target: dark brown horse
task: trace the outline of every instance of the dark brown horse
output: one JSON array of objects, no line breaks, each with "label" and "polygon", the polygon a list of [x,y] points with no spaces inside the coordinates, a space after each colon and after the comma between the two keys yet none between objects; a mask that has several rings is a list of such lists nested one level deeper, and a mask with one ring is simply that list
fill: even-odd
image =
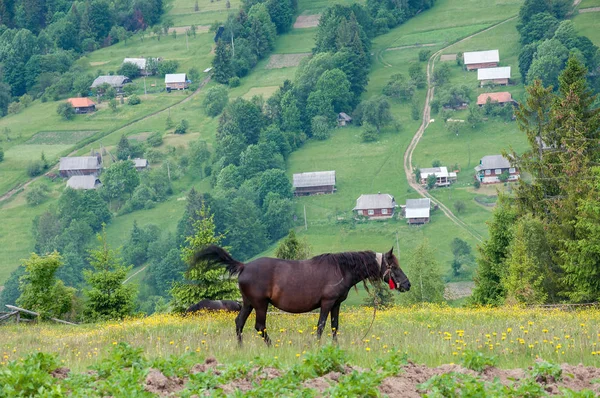
[{"label": "dark brown horse", "polygon": [[411,285],[407,277],[400,268],[397,259],[393,253],[393,249],[384,254],[368,251],[331,254],[323,254],[307,260],[295,261],[264,257],[245,264],[234,259],[222,248],[215,246],[209,246],[195,254],[195,261],[205,261],[211,264],[223,264],[232,276],[239,275],[238,281],[243,301],[243,306],[236,319],[236,331],[239,343],[242,343],[242,332],[246,321],[252,310],[256,309],[256,320],[255,327],[262,335],[266,343],[270,345],[270,340],[266,332],[266,314],[269,303],[284,311],[292,313],[304,313],[320,308],[320,315],[316,334],[320,340],[329,313],[331,313],[332,334],[335,341],[338,327],[340,305],[347,297],[349,290],[359,282],[368,280],[372,283],[380,283],[384,281],[392,288],[403,292],[409,290]]},{"label": "dark brown horse", "polygon": [[194,312],[202,310],[217,311],[239,312],[243,306],[239,302],[231,300],[212,300],[204,299],[199,302],[190,306],[186,311],[187,313]]}]

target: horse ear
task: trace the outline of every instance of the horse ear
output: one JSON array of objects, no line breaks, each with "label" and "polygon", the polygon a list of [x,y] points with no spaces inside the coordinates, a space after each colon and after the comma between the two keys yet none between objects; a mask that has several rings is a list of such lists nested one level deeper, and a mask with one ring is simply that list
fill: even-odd
[{"label": "horse ear", "polygon": [[392,246],[391,250],[389,252],[390,255],[393,255],[393,251],[394,247]]}]

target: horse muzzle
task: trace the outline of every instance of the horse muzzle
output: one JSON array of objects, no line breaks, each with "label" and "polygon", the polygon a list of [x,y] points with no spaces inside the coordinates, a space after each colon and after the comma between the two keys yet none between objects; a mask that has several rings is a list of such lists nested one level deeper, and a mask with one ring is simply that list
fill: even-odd
[{"label": "horse muzzle", "polygon": [[410,290],[411,286],[410,282],[408,281],[407,281],[403,283],[398,285],[396,289],[397,290],[400,292],[406,292]]}]

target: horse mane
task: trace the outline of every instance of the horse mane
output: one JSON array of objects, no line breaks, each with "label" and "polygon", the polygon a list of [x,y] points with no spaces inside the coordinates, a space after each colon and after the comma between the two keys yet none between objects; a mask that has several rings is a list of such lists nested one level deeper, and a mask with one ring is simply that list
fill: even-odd
[{"label": "horse mane", "polygon": [[362,280],[368,280],[373,283],[379,282],[381,277],[380,274],[381,271],[380,266],[377,261],[375,252],[371,251],[363,251],[359,252],[328,253],[319,255],[312,258],[314,262],[322,264],[337,265],[341,270],[345,270]]}]

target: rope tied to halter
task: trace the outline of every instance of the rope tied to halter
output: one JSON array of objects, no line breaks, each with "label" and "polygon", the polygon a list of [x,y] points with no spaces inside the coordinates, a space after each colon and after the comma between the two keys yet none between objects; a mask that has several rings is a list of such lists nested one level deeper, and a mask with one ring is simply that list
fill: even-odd
[{"label": "rope tied to halter", "polygon": [[[361,339],[361,341],[364,341],[371,329],[373,325],[376,315],[377,308],[379,304],[379,298],[375,292],[371,293],[369,292],[373,299],[373,303],[374,305],[373,310],[373,314],[371,322],[365,334]],[[391,274],[391,265],[388,263],[386,263],[387,268],[382,277],[383,279],[389,272],[389,279],[390,289],[393,289],[392,286],[395,286]],[[376,259],[380,269],[383,265],[383,253],[376,253]]]}]

